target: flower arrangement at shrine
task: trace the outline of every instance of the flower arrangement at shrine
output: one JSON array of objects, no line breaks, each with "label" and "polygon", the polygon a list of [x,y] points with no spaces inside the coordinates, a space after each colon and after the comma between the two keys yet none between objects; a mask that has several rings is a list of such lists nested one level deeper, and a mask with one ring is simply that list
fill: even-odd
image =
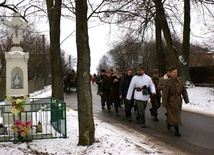
[{"label": "flower arrangement at shrine", "polygon": [[21,119],[21,113],[25,111],[25,107],[27,102],[29,99],[29,95],[25,95],[13,96],[9,95],[7,96],[6,97],[7,101],[9,101],[11,105],[12,108],[11,111],[12,114],[18,114],[19,118],[19,120],[15,120],[13,125],[11,127],[14,131],[14,132],[18,133],[18,139],[19,141],[23,141],[23,137],[24,139],[29,133],[32,127],[32,123],[29,121],[28,120],[23,122]]},{"label": "flower arrangement at shrine", "polygon": [[14,124],[11,128],[15,131],[13,132],[17,132],[19,136],[23,137],[23,138],[27,136],[28,135],[30,130],[31,130],[32,126],[32,123],[29,121],[22,122],[21,120],[16,120],[14,123]]},{"label": "flower arrangement at shrine", "polygon": [[24,112],[25,108],[26,102],[29,98],[29,95],[24,95],[20,96],[6,96],[6,99],[11,102],[12,109],[11,112],[13,114],[17,114],[23,112]]}]

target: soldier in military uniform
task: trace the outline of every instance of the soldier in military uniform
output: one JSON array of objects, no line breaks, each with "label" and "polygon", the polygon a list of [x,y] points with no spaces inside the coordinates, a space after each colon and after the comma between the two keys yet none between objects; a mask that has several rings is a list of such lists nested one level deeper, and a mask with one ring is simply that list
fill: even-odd
[{"label": "soldier in military uniform", "polygon": [[167,112],[167,128],[170,129],[172,125],[173,127],[174,125],[175,132],[175,136],[181,137],[179,136],[181,136],[179,132],[179,125],[182,125],[181,118],[182,100],[182,96],[185,102],[185,103],[189,103],[188,95],[185,87],[184,83],[180,77],[176,77],[178,76],[178,72],[176,67],[173,66],[169,68],[169,72],[170,78],[166,81],[164,86],[163,89],[162,103],[165,108],[166,106]]}]

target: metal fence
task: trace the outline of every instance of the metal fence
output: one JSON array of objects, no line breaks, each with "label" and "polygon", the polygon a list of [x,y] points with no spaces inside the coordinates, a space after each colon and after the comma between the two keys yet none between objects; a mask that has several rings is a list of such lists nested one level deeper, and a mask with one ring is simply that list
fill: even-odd
[{"label": "metal fence", "polygon": [[[53,98],[30,98],[30,103],[26,104],[25,109],[25,111],[15,115],[11,113],[11,106],[10,104],[0,105],[0,116],[4,127],[0,127],[0,142],[7,142],[11,141],[15,142],[20,141],[29,141],[39,139],[44,139],[63,138],[67,138],[66,119],[66,102],[61,101]],[[29,132],[29,134],[21,140],[17,132],[13,129],[14,123],[17,120],[21,120],[22,122],[29,121],[32,123],[32,127]]]}]

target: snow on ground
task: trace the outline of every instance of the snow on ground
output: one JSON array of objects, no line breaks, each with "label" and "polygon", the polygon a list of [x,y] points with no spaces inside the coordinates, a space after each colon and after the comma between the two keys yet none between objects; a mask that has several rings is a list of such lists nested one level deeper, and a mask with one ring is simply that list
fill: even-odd
[{"label": "snow on ground", "polygon": [[183,104],[183,110],[191,111],[193,112],[202,114],[212,116],[214,117],[214,88],[206,87],[193,87],[195,88],[191,88],[187,89],[189,97],[190,103],[188,104]]},{"label": "snow on ground", "polygon": [[[4,143],[0,143],[0,155],[23,155],[25,154],[30,155],[36,154],[59,155],[106,155],[104,154],[113,155],[134,155],[147,154],[156,155],[162,154],[166,155],[177,154],[176,152],[180,152],[181,150],[167,146],[163,143],[151,138],[146,136],[131,129],[124,131],[118,130],[118,128],[114,126],[102,121],[97,118],[94,119],[95,123],[96,133],[95,132],[96,141],[93,145],[86,147],[81,146],[77,146],[78,142],[78,117],[76,111],[71,110],[67,112],[67,125],[68,139],[35,140],[29,143],[22,143],[14,144],[10,142]],[[209,115],[214,116],[214,88],[204,87],[195,87],[193,88],[189,88],[188,91],[190,102],[189,104],[183,104],[183,110],[193,111]],[[51,87],[49,86],[43,90],[30,94],[31,97],[46,97],[51,95]]]}]

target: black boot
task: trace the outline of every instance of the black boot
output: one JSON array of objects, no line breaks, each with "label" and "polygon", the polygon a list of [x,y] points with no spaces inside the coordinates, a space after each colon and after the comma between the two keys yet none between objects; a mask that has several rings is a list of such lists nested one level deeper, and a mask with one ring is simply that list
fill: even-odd
[{"label": "black boot", "polygon": [[140,123],[140,119],[137,115],[136,119],[138,123]]},{"label": "black boot", "polygon": [[154,116],[154,112],[152,108],[150,108],[150,112],[151,116]]},{"label": "black boot", "polygon": [[128,121],[132,121],[132,116],[130,111],[128,114]]},{"label": "black boot", "polygon": [[173,125],[167,124],[167,129],[170,130],[172,126]]},{"label": "black boot", "polygon": [[145,115],[142,115],[141,118],[142,128],[146,128],[145,119]]},{"label": "black boot", "polygon": [[142,123],[141,127],[144,128],[146,128],[146,124],[144,123]]},{"label": "black boot", "polygon": [[175,132],[175,136],[180,137],[181,137],[180,132],[179,134],[179,129],[177,125],[174,126]]}]

